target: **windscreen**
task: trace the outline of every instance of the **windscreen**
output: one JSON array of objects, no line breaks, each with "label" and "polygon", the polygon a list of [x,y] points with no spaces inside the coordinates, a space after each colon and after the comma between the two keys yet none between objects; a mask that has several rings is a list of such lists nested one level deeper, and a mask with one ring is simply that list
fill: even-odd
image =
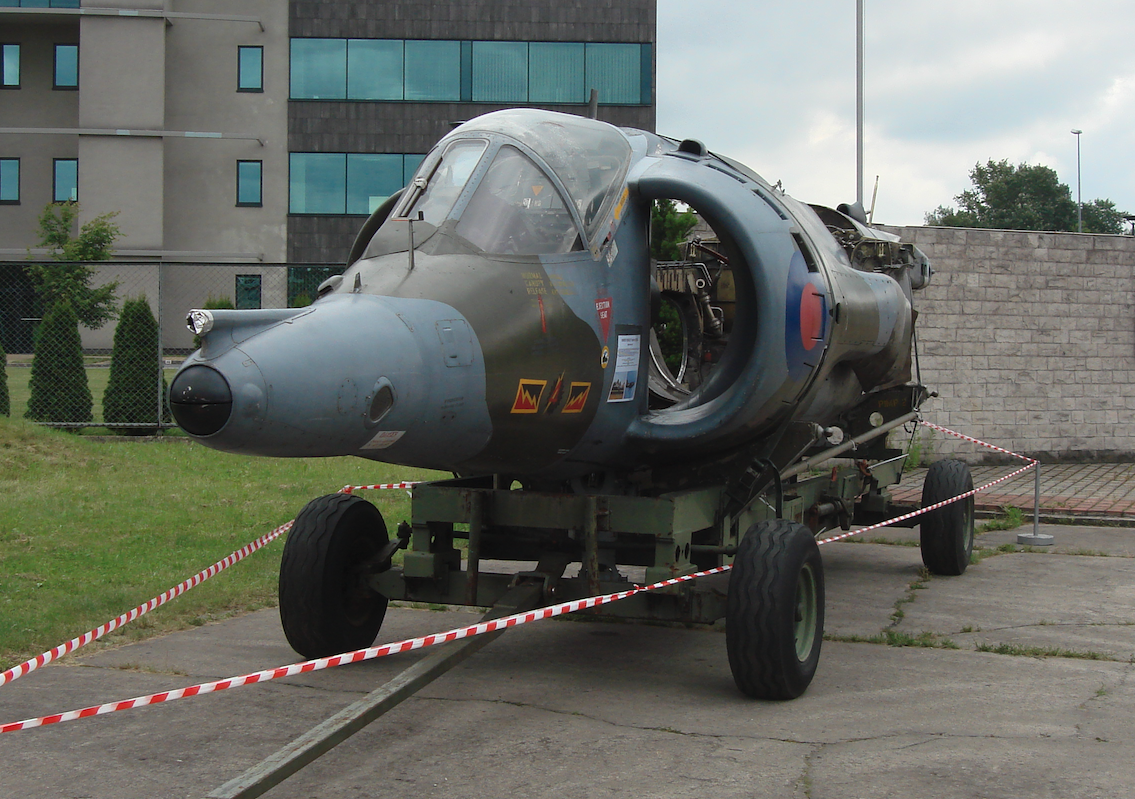
[{"label": "windscreen", "polygon": [[406,201],[404,210],[400,216],[416,219],[420,218],[436,227],[441,225],[447,216],[477,165],[487,145],[486,141],[478,139],[466,139],[453,142],[444,152],[432,173],[429,158],[411,182],[409,196]]},{"label": "windscreen", "polygon": [[623,180],[629,168],[632,152],[628,138],[612,125],[572,115],[528,109],[510,109],[491,113],[466,123],[460,130],[471,132],[480,131],[503,134],[530,148],[560,181],[583,223],[585,238],[592,243],[602,232],[600,228],[620,196]]},{"label": "windscreen", "polygon": [[464,210],[456,227],[456,233],[486,253],[525,255],[556,254],[582,250],[583,246],[571,213],[552,181],[535,163],[516,148],[507,145],[501,147]]}]

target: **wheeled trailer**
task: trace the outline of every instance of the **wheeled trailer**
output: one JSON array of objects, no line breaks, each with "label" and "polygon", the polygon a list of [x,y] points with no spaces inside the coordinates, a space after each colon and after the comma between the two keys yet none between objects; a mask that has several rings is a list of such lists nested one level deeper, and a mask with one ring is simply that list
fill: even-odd
[{"label": "wheeled trailer", "polygon": [[[824,573],[816,537],[829,530],[880,521],[896,515],[889,489],[901,480],[906,455],[886,445],[886,434],[916,419],[919,393],[893,392],[848,421],[849,438],[833,445],[834,431],[802,425],[785,433],[768,457],[739,461],[721,480],[657,493],[554,492],[526,490],[494,475],[428,482],[414,487],[410,522],[401,522],[392,538],[375,506],[358,496],[340,493],[314,499],[298,516],[286,544],[280,575],[280,608],[285,634],[295,650],[310,658],[368,647],[378,634],[390,599],[490,607],[527,574],[544,582],[545,601],[558,602],[626,590],[633,585],[622,570],[638,567],[646,585],[728,564],[731,571],[636,595],[593,612],[622,618],[710,624],[724,618],[731,671],[740,690],[755,699],[792,699],[806,691],[818,664],[824,628]],[[921,522],[922,555],[927,568],[935,574],[960,574],[968,564],[973,544],[973,497],[929,512],[906,526]],[[923,507],[971,490],[969,468],[960,461],[941,461],[932,466],[924,483]],[[393,565],[395,552],[404,549],[401,567]],[[516,566],[501,571],[502,560]]]}]

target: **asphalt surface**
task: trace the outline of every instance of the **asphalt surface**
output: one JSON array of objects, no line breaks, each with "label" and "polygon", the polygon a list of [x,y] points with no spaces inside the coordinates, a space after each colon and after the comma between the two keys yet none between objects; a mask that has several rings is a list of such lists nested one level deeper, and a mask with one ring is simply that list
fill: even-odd
[{"label": "asphalt surface", "polygon": [[[1056,545],[1037,551],[998,552],[1018,531],[985,533],[978,540],[992,554],[957,578],[923,577],[918,547],[905,546],[918,532],[883,531],[889,543],[835,543],[822,547],[827,584],[827,634],[816,679],[803,697],[783,704],[747,700],[732,685],[722,631],[587,621],[544,621],[513,630],[269,793],[268,797],[683,797],[1041,797],[1115,797],[1131,795],[1135,777],[1135,530],[1041,525]],[[417,652],[195,698],[0,736],[0,797],[203,797],[424,656]],[[295,662],[272,609],[133,645],[66,658],[0,689],[0,722],[19,720]],[[379,639],[387,641],[444,630],[477,619],[475,612],[394,607]],[[939,648],[893,645],[918,638]]]}]

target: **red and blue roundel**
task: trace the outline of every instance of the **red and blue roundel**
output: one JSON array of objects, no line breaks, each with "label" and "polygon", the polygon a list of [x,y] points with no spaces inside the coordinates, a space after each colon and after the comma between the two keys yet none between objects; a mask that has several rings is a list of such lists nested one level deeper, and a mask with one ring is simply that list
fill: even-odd
[{"label": "red and blue roundel", "polygon": [[828,316],[827,293],[823,281],[818,273],[809,272],[803,256],[798,250],[791,259],[788,273],[785,320],[785,352],[788,371],[792,379],[802,379],[818,365],[826,344],[828,333]]}]

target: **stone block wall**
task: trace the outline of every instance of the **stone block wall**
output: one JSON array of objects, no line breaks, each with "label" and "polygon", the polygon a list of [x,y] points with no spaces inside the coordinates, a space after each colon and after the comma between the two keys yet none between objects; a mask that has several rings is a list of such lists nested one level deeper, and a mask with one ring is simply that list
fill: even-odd
[{"label": "stone block wall", "polygon": [[[1125,236],[922,227],[887,228],[919,247],[930,258],[934,271],[930,287],[914,294],[923,382],[941,395],[923,406],[928,420],[1000,446],[1046,460],[1135,460],[1135,237]],[[949,453],[973,462],[989,459],[985,451],[936,433],[929,445],[935,457]]]}]

